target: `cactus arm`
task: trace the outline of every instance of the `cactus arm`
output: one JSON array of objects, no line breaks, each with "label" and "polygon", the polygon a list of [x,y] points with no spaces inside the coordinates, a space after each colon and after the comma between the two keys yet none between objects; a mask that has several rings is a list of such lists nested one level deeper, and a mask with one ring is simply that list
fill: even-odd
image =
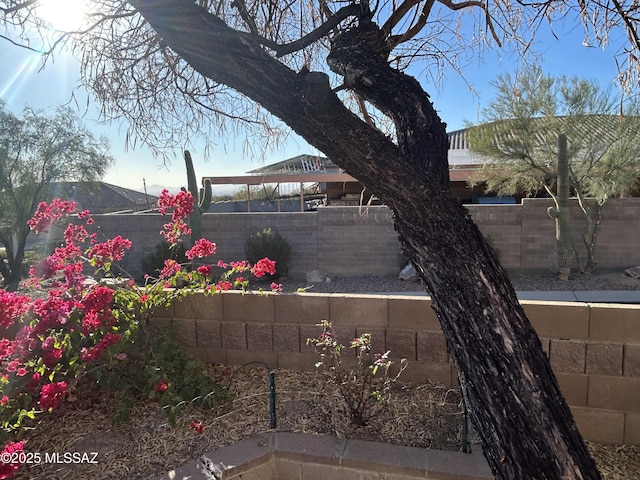
[{"label": "cactus arm", "polygon": [[204,182],[204,187],[200,189],[200,198],[199,207],[202,214],[208,211],[211,205],[212,199],[212,187],[210,179],[206,178]]},{"label": "cactus arm", "polygon": [[194,203],[192,212],[188,216],[189,225],[192,231],[191,234],[191,240],[192,246],[198,239],[202,238],[202,226],[199,193],[192,159],[189,151],[185,149],[184,154],[185,164],[187,172],[187,187],[193,198]]}]

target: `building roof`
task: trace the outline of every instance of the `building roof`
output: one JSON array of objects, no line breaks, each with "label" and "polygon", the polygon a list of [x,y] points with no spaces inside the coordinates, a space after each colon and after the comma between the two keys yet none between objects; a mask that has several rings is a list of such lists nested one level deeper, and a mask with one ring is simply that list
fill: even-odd
[{"label": "building roof", "polygon": [[86,209],[95,214],[116,212],[125,210],[142,211],[154,206],[158,202],[158,197],[151,195],[146,195],[141,192],[99,181],[100,182],[53,182],[50,186],[53,195],[67,200],[71,200],[78,203],[79,208]]},{"label": "building roof", "polygon": [[303,154],[247,172],[248,174],[259,175],[294,174],[323,173],[341,173],[341,169],[329,159],[322,156]]}]

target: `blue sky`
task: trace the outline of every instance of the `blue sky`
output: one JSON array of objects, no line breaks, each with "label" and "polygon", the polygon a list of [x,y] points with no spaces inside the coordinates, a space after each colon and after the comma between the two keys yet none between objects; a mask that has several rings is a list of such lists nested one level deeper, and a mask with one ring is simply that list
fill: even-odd
[{"label": "blue sky", "polygon": [[[79,79],[79,63],[67,54],[60,54],[40,72],[41,61],[38,55],[3,41],[0,51],[0,97],[6,101],[10,110],[18,115],[26,105],[40,109],[48,109],[69,101]],[[133,150],[125,151],[126,124],[103,124],[98,119],[99,105],[82,90],[76,90],[75,95],[86,126],[96,135],[106,135],[110,140],[112,153],[117,161],[103,180],[117,185],[141,190],[144,178],[148,186],[155,184],[176,188],[186,184],[185,168],[179,152],[175,152],[176,158],[166,166],[145,147],[139,145]],[[464,128],[465,121],[478,122],[481,109],[495,95],[491,82],[501,73],[513,73],[517,65],[513,58],[501,58],[497,53],[487,53],[484,58],[471,61],[464,70],[464,80],[450,71],[441,85],[429,85],[425,79],[419,77],[449,131]],[[539,36],[537,48],[543,52],[542,65],[545,74],[562,75],[576,75],[598,80],[601,85],[612,85],[616,76],[616,68],[612,49],[604,50],[582,46],[583,31],[580,25],[567,32],[563,32],[558,40],[548,33]],[[239,175],[261,166],[260,160],[243,156],[242,140],[227,139],[209,154],[208,161],[203,159],[204,152],[191,147],[197,175]],[[274,163],[299,154],[318,152],[300,139],[292,136],[282,149],[265,155],[265,164]],[[470,92],[468,83],[472,85],[476,94]],[[87,99],[91,105],[85,113]]]}]

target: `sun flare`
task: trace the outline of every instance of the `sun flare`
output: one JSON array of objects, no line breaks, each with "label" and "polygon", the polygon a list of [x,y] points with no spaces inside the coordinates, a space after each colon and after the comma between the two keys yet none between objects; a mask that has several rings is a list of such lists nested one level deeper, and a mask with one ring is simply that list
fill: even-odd
[{"label": "sun flare", "polygon": [[37,6],[37,13],[51,28],[61,31],[70,31],[79,29],[86,24],[86,18],[88,7],[87,0],[41,0]]}]

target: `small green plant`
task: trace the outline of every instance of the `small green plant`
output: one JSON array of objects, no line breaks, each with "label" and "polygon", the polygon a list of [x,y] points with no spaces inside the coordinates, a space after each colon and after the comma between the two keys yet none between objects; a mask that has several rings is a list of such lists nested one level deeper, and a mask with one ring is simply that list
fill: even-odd
[{"label": "small green plant", "polygon": [[103,364],[89,372],[89,377],[100,387],[121,392],[113,420],[117,422],[129,420],[131,407],[138,399],[146,397],[150,400],[156,400],[168,417],[170,425],[174,426],[177,413],[187,405],[193,405],[209,409],[226,402],[230,398],[226,389],[216,383],[206,372],[205,363],[189,356],[183,348],[166,332],[155,330],[149,333],[147,340],[148,346],[141,349],[141,341],[126,343],[119,353]]},{"label": "small green plant", "polygon": [[165,260],[174,260],[180,265],[186,264],[190,261],[186,256],[186,250],[184,245],[181,241],[172,245],[165,241],[163,241],[156,245],[155,250],[151,253],[146,254],[141,261],[142,270],[147,276],[156,277],[161,270],[165,267]]},{"label": "small green plant", "polygon": [[372,353],[371,334],[366,333],[350,341],[350,348],[356,349],[356,366],[350,369],[344,365],[342,358],[344,346],[338,342],[331,322],[324,320],[318,325],[324,329],[318,338],[307,338],[307,344],[313,344],[318,351],[321,360],[316,363],[316,367],[323,367],[329,381],[336,385],[343,398],[352,422],[356,425],[364,426],[385,407],[391,397],[391,387],[406,368],[407,364],[406,358],[401,360],[400,369],[396,375],[392,376],[390,368],[393,362],[389,359],[390,350],[383,354]]},{"label": "small green plant", "polygon": [[266,279],[274,280],[288,273],[291,260],[291,245],[276,231],[274,231],[270,228],[266,228],[262,232],[258,232],[247,239],[245,246],[245,254],[248,261],[253,264],[266,257],[276,262],[276,273]]}]

